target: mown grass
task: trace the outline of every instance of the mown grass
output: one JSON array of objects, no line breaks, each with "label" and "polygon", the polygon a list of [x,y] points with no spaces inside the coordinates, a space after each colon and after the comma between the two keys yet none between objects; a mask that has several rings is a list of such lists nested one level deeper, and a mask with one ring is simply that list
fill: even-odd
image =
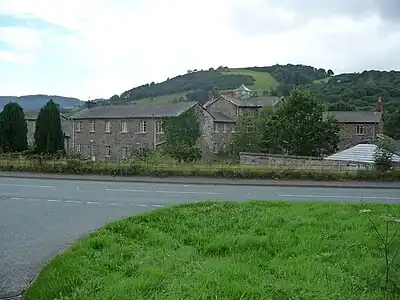
[{"label": "mown grass", "polygon": [[176,93],[168,95],[159,96],[151,98],[145,98],[135,101],[134,102],[138,104],[163,104],[172,103],[181,97],[185,98],[186,101],[185,95],[190,92],[188,91],[189,92]]},{"label": "mown grass", "polygon": [[[378,205],[354,205],[318,203],[293,203],[253,201],[240,203],[203,202],[158,210],[112,223],[75,244],[43,269],[35,283],[26,291],[25,300],[46,300],[61,299],[65,300],[154,299],[186,300],[191,299],[281,299],[368,300],[383,299],[381,287],[383,262],[377,238],[370,223],[358,210],[367,208],[372,209],[372,216],[389,213],[400,214],[400,206]],[[399,283],[399,268],[393,270],[394,278]]]},{"label": "mown grass", "polygon": [[321,79],[317,79],[312,82],[315,84],[323,84],[328,83],[328,82],[331,78],[332,77],[328,77]]},{"label": "mown grass", "polygon": [[237,68],[235,69],[230,69],[227,71],[221,72],[221,74],[242,75],[248,75],[252,76],[255,80],[254,84],[250,86],[248,86],[248,88],[256,90],[268,90],[272,88],[276,88],[279,84],[269,73],[265,72],[259,72],[245,69]]}]

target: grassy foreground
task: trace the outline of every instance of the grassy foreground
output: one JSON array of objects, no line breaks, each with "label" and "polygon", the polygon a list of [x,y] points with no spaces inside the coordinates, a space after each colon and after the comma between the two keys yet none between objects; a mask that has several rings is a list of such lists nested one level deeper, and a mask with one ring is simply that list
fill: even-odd
[{"label": "grassy foreground", "polygon": [[37,281],[26,293],[25,299],[40,300],[60,299],[64,300],[155,299],[185,300],[190,299],[313,299],[356,300],[383,299],[381,290],[383,261],[376,235],[366,217],[359,213],[360,209],[370,208],[372,216],[390,213],[399,215],[400,206],[378,205],[359,205],[268,202],[255,201],[240,203],[202,202],[195,204],[177,206],[158,210],[112,223],[66,250],[43,269]]}]

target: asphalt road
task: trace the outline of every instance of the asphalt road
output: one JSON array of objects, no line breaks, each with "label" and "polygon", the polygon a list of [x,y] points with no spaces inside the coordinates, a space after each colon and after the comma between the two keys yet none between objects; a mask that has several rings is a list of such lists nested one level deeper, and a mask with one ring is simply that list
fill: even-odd
[{"label": "asphalt road", "polygon": [[355,202],[365,202],[400,203],[400,189],[367,189],[254,186],[174,184],[58,180],[5,178],[0,178],[0,298],[18,293],[33,279],[42,265],[69,244],[83,235],[100,227],[110,221],[167,205],[204,200],[229,200],[234,201],[257,200],[320,201]]}]

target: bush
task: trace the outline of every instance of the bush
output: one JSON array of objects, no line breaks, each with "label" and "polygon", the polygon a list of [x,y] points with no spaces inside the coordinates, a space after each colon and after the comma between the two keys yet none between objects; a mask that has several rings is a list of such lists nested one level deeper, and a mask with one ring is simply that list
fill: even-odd
[{"label": "bush", "polygon": [[289,166],[285,168],[273,168],[257,166],[243,166],[227,164],[217,165],[195,164],[180,164],[175,162],[163,163],[157,159],[145,161],[136,161],[130,164],[117,164],[87,161],[82,161],[75,159],[59,160],[41,157],[36,159],[17,158],[13,157],[7,160],[3,160],[0,164],[0,171],[40,172],[45,173],[78,174],[91,174],[121,176],[154,176],[158,177],[179,176],[193,176],[213,178],[242,179],[297,180],[309,180],[324,181],[335,180],[339,181],[343,180],[384,181],[395,181],[400,180],[400,170],[394,169],[388,171],[384,173],[378,173],[373,170],[345,171],[325,170],[308,170],[294,169]]}]

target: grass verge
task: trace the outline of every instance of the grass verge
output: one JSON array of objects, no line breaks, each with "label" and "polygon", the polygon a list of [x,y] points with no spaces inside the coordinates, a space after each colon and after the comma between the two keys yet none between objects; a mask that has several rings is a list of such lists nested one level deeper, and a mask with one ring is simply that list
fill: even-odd
[{"label": "grass verge", "polygon": [[[36,281],[25,294],[26,300],[61,300],[158,299],[184,300],[189,299],[282,299],[369,300],[382,299],[381,283],[383,263],[376,235],[367,219],[359,213],[359,209],[371,209],[374,216],[383,213],[400,214],[400,206],[378,205],[353,205],[318,203],[292,203],[254,201],[241,203],[204,202],[167,208],[158,210],[112,223],[76,243],[44,268]],[[392,271],[400,279],[398,268]]]}]

